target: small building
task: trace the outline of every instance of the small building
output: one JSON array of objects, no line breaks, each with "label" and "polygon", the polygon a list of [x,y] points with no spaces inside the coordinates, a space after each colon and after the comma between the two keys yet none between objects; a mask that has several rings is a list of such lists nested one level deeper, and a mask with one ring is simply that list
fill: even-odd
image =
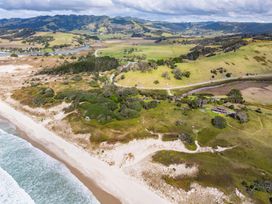
[{"label": "small building", "polygon": [[230,113],[230,111],[223,107],[215,107],[211,109],[212,111],[213,112],[221,114],[229,115]]}]

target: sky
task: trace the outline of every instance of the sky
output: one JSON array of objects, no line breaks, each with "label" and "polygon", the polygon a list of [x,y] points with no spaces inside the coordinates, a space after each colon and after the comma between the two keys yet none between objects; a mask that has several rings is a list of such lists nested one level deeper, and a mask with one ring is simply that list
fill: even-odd
[{"label": "sky", "polygon": [[85,15],[107,15],[112,17],[119,16],[130,16],[144,19],[177,22],[181,22],[216,21],[230,21],[253,22],[272,22],[272,0],[0,0],[0,18],[25,18],[43,15],[72,14]]}]

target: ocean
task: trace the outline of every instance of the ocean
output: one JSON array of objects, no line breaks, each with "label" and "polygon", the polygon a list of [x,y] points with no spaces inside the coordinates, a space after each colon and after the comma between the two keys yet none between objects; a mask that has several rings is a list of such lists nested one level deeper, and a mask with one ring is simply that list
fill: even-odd
[{"label": "ocean", "polygon": [[0,204],[82,204],[97,204],[99,203],[92,193],[60,162],[54,159],[31,145],[31,144],[17,136],[16,129],[10,124],[4,121],[0,120]]}]

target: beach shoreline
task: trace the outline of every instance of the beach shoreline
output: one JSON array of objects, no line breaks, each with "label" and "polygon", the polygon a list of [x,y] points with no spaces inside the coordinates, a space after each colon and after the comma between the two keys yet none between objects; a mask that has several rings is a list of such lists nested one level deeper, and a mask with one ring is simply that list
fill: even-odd
[{"label": "beach shoreline", "polygon": [[5,119],[18,128],[21,137],[30,142],[33,146],[38,148],[47,154],[65,164],[70,171],[92,192],[99,202],[108,204],[123,203],[135,204],[142,203],[151,204],[156,203],[160,204],[169,203],[168,201],[158,195],[152,190],[131,176],[127,175],[118,168],[110,166],[94,156],[93,156],[81,148],[65,140],[61,137],[52,132],[26,114],[21,111],[17,110],[9,104],[0,100],[0,116]]},{"label": "beach shoreline", "polygon": [[84,186],[88,188],[98,201],[102,204],[121,204],[121,201],[117,198],[109,193],[105,191],[101,188],[91,179],[86,176],[77,168],[71,165],[66,161],[51,151],[43,145],[35,141],[29,137],[27,133],[7,118],[3,116],[0,113],[0,119],[6,121],[11,124],[15,126],[16,130],[16,136],[20,137],[28,142],[34,147],[40,150],[46,154],[60,162],[66,166],[69,170]]}]

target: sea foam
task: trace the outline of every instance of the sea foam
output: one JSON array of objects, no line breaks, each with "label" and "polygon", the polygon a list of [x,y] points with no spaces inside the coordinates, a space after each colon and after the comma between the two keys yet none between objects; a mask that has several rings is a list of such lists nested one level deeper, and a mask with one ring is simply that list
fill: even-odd
[{"label": "sea foam", "polygon": [[0,203],[5,204],[15,204],[19,203],[24,204],[33,204],[35,203],[31,198],[18,184],[8,173],[1,168],[0,169]]},{"label": "sea foam", "polygon": [[[28,200],[24,199],[29,203],[29,198],[32,203],[41,204],[95,204],[99,203],[93,195],[63,164],[47,155],[43,152],[36,148],[26,141],[14,135],[12,131],[8,131],[0,126],[0,166],[6,173],[0,176],[0,184],[4,186],[5,190],[0,189],[0,203],[8,203],[10,202],[2,202],[2,199],[9,200],[10,193],[6,190],[5,183],[2,184],[2,177],[5,178],[8,174],[10,179],[17,183],[17,190],[13,189],[14,197],[21,197],[16,193],[25,191],[25,195],[28,195]],[[23,202],[17,202],[15,201],[10,203],[17,203],[21,204]]]}]

